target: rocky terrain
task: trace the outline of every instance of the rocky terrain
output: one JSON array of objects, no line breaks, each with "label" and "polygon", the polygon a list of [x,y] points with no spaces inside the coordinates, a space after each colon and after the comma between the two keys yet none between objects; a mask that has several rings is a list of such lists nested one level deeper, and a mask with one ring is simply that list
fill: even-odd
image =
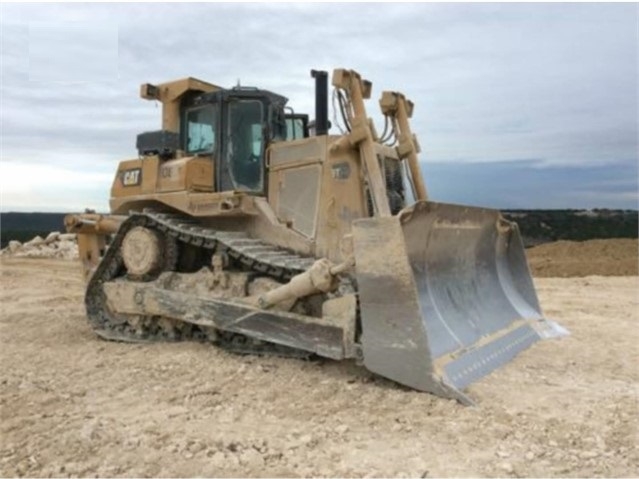
[{"label": "rocky terrain", "polygon": [[40,258],[78,259],[78,249],[76,241],[76,235],[68,233],[52,232],[44,238],[37,236],[24,243],[14,240],[10,241],[7,247],[0,252],[0,255],[8,255],[17,257]]},{"label": "rocky terrain", "polygon": [[582,264],[569,270],[580,277],[534,279],[545,314],[570,330],[570,336],[538,343],[504,367],[471,386],[466,392],[478,402],[475,408],[410,390],[375,376],[351,362],[314,361],[232,355],[207,344],[187,343],[127,344],[102,341],[93,334],[84,318],[82,277],[78,262],[53,259],[20,257],[19,249],[0,258],[0,363],[0,476],[121,477],[381,476],[390,477],[636,477],[639,461],[637,396],[639,379],[638,276],[601,276],[626,271],[618,268],[618,252],[636,262],[637,242],[625,245],[604,243],[590,244],[587,252],[560,244],[542,251],[529,250],[533,271],[559,273],[545,265],[545,258],[556,258],[548,264]]}]

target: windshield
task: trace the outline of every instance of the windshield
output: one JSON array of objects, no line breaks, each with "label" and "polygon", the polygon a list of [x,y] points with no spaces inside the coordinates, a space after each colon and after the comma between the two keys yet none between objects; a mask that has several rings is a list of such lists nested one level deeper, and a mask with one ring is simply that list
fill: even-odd
[{"label": "windshield", "polygon": [[188,110],[186,114],[186,123],[185,150],[188,154],[205,153],[213,153],[215,148],[217,127],[217,105],[208,105]]},{"label": "windshield", "polygon": [[255,100],[239,100],[229,104],[228,146],[227,160],[230,174],[235,190],[263,191],[263,117],[262,102]]}]

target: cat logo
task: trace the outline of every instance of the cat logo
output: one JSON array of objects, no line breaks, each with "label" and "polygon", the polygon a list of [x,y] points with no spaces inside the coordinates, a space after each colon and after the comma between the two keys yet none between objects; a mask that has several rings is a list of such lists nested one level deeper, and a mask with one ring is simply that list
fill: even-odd
[{"label": "cat logo", "polygon": [[122,183],[124,187],[131,186],[136,186],[141,184],[141,168],[134,168],[136,169],[124,170],[122,173]]}]

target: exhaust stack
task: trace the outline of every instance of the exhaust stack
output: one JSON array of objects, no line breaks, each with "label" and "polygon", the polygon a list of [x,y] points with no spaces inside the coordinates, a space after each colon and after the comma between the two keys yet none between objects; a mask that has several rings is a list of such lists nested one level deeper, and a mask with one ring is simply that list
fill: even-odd
[{"label": "exhaust stack", "polygon": [[328,110],[328,72],[319,70],[311,70],[311,75],[315,80],[315,121],[314,123],[316,136],[326,135],[329,129]]}]

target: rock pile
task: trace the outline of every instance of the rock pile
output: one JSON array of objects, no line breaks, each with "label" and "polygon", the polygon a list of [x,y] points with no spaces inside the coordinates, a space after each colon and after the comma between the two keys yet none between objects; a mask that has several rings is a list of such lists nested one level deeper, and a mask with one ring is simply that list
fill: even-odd
[{"label": "rock pile", "polygon": [[75,234],[52,232],[45,238],[38,236],[23,244],[18,241],[10,241],[7,247],[0,251],[0,254],[17,257],[44,258],[56,258],[72,260],[79,257]]}]

